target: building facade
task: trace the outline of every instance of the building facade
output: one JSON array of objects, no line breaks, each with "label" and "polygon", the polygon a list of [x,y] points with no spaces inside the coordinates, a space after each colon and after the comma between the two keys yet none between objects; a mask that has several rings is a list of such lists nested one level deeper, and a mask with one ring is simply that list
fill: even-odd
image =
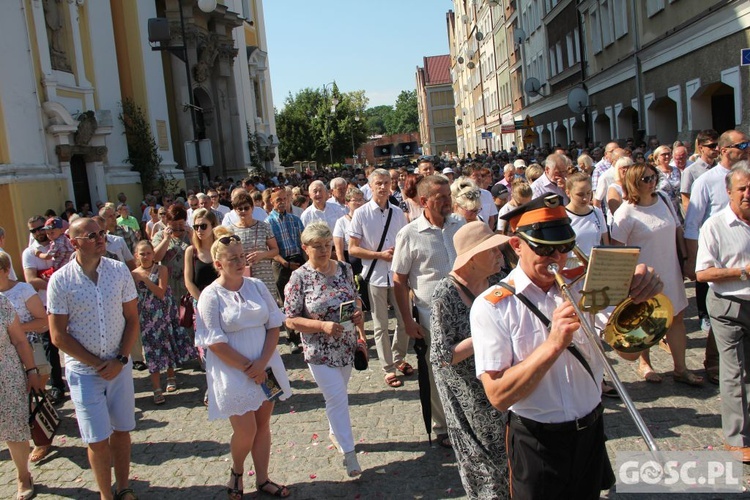
[{"label": "building facade", "polygon": [[423,154],[430,155],[437,155],[447,152],[455,153],[457,149],[454,115],[455,108],[453,91],[450,73],[450,56],[446,55],[424,57],[424,65],[416,70],[416,85],[419,119],[420,135],[423,139],[422,148]]},{"label": "building facade", "polygon": [[177,45],[182,44],[178,7],[183,8],[195,106],[202,108],[201,126],[215,145],[211,175],[244,174],[252,164],[251,133],[261,154],[261,165],[271,169],[275,161],[275,128],[261,0],[229,0],[218,4],[210,14],[200,11],[197,1],[157,0],[14,0],[0,21],[0,72],[0,195],[6,239],[5,248],[20,269],[20,253],[28,241],[27,219],[50,208],[61,214],[66,199],[78,206],[115,199],[119,191],[126,194],[130,204],[135,210],[143,196],[140,176],[127,161],[128,149],[120,117],[123,100],[130,99],[142,109],[161,157],[160,173],[185,185],[192,188],[195,171],[184,171],[184,141],[193,139],[184,62],[171,52],[153,50],[148,39],[148,19],[166,16]]}]

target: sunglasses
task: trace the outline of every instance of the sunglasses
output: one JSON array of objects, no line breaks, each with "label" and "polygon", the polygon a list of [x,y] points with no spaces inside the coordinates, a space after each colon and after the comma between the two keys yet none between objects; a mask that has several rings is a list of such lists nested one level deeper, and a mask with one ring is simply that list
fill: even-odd
[{"label": "sunglasses", "polygon": [[538,244],[530,241],[520,233],[521,238],[525,241],[535,254],[541,257],[548,257],[554,254],[555,250],[561,254],[566,254],[572,251],[577,242],[573,241],[568,243],[553,245]]},{"label": "sunglasses", "polygon": [[729,148],[734,148],[745,151],[749,146],[750,148],[750,141],[747,141],[743,142],[727,146]]},{"label": "sunglasses", "polygon": [[238,212],[245,212],[251,209],[251,206],[249,205],[242,205],[244,206],[234,207],[234,209]]},{"label": "sunglasses", "polygon": [[195,231],[201,230],[205,230],[208,228],[208,224],[206,223],[202,223],[200,224],[195,224],[192,226]]},{"label": "sunglasses", "polygon": [[105,230],[99,230],[101,231],[87,233],[87,235],[74,237],[76,239],[87,239],[90,241],[95,241],[99,238],[103,238],[107,235]]},{"label": "sunglasses", "polygon": [[718,143],[714,142],[710,143],[707,143],[702,145],[702,147],[705,147],[711,149],[716,149],[718,145]]},{"label": "sunglasses", "polygon": [[235,235],[231,235],[229,236],[225,236],[217,240],[222,244],[226,246],[230,245],[233,241],[237,243],[241,243],[241,240],[239,236]]},{"label": "sunglasses", "polygon": [[38,232],[43,230],[44,228],[44,226],[40,226],[38,227],[29,229],[29,232],[32,234],[34,234]]},{"label": "sunglasses", "polygon": [[656,180],[657,176],[654,174],[655,175],[645,176],[644,176],[640,179],[642,182],[647,184],[652,182]]}]

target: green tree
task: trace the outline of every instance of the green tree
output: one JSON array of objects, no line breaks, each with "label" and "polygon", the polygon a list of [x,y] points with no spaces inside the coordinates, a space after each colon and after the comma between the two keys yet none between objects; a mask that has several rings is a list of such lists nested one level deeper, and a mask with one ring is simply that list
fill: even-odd
[{"label": "green tree", "polygon": [[408,91],[404,90],[399,95],[396,100],[394,112],[388,116],[385,125],[388,134],[394,134],[415,132],[419,130],[418,108],[416,90],[412,90]]},{"label": "green tree", "polygon": [[365,119],[367,130],[370,135],[381,135],[386,134],[386,121],[393,112],[393,106],[385,105],[380,105],[367,109],[365,112]]}]

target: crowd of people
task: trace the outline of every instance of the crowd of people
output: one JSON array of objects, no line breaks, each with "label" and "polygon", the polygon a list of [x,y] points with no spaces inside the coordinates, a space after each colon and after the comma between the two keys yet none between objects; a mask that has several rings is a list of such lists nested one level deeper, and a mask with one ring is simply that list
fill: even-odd
[{"label": "crowd of people", "polygon": [[[470,156],[421,157],[412,168],[348,168],[214,180],[205,192],[149,193],[140,204],[141,221],[132,216],[127,197],[77,210],[68,201],[60,218],[52,211],[28,219],[29,243],[22,256],[24,281],[18,281],[7,253],[0,253],[0,352],[14,363],[0,375],[0,438],[7,441],[18,475],[18,499],[33,497],[34,483],[27,463],[45,459],[52,446],[29,448],[27,390],[43,391],[49,381],[48,399],[58,405],[69,393],[101,498],[137,499],[128,481],[131,431],[135,430],[133,370],[149,370],[154,405],[163,405],[180,386],[179,368],[190,362],[206,370],[208,420],[228,419],[231,427],[228,499],[243,498],[245,462],[252,455],[257,491],[284,498],[293,492],[268,477],[273,402],[293,395],[277,345],[284,335],[294,355],[301,353],[322,393],[332,441],[350,478],[361,474],[349,412],[347,386],[361,346],[366,344],[365,311],[369,312],[384,387],[397,390],[416,371],[407,360],[411,341],[429,347],[430,415],[439,446],[453,448],[464,488],[471,498],[541,497],[595,498],[614,483],[604,444],[601,397],[619,397],[603,378],[602,362],[581,337],[579,317],[561,295],[547,266],[575,267],[580,264],[575,245],[586,255],[599,244],[638,246],[641,250],[630,293],[637,303],[664,292],[675,312],[664,345],[674,361],[673,380],[694,388],[708,382],[720,385],[725,446],[750,462],[750,419],[745,349],[750,329],[750,173],[747,136],[743,132],[703,130],[693,145],[622,142],[523,149]],[[704,376],[686,367],[685,279],[696,280],[697,305],[706,337]],[[651,384],[663,381],[645,350],[632,356],[638,375]],[[117,486],[112,493],[112,465]]]}]

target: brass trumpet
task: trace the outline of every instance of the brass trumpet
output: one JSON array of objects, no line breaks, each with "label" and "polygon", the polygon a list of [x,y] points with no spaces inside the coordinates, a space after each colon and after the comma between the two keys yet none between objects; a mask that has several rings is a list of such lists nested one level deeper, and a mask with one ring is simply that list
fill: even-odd
[{"label": "brass trumpet", "polygon": [[[657,294],[654,298],[641,304],[634,304],[631,299],[627,299],[617,306],[606,326],[604,333],[605,341],[615,349],[622,352],[638,352],[654,345],[665,335],[672,321],[672,305],[668,298],[662,294]],[[644,440],[652,453],[658,453],[658,448],[652,435],[608,359],[596,331],[579,306],[569,288],[573,283],[568,284],[560,273],[558,264],[550,264],[547,269],[554,276],[563,295],[573,306],[580,320],[581,327],[603,362],[605,371],[615,386]],[[575,252],[586,266],[589,261],[576,246]]]}]

